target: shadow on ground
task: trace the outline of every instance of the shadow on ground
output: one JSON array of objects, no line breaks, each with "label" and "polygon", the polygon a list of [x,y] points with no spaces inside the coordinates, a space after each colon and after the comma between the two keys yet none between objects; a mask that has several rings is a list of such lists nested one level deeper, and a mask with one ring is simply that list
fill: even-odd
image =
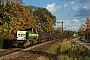
[{"label": "shadow on ground", "polygon": [[6,49],[14,47],[13,44],[13,40],[4,40],[3,43],[3,49]]},{"label": "shadow on ground", "polygon": [[57,60],[57,58],[58,54],[53,54],[46,52],[40,51],[36,51],[30,50],[30,52],[32,52],[34,54],[38,53],[38,54],[47,58],[50,60]]}]

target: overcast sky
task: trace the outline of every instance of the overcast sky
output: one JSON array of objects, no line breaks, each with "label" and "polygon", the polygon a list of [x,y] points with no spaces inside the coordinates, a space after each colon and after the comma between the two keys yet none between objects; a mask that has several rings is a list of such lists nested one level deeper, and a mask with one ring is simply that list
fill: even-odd
[{"label": "overcast sky", "polygon": [[[30,5],[34,6],[47,8],[51,13],[52,11],[52,14],[56,16],[57,20],[57,22],[65,21],[64,22],[64,29],[65,27],[67,31],[68,30],[77,31],[81,24],[85,24],[86,20],[85,18],[88,17],[90,17],[90,0],[23,0],[23,3],[26,5]],[[56,23],[57,27],[61,27],[61,24],[57,24]]]}]

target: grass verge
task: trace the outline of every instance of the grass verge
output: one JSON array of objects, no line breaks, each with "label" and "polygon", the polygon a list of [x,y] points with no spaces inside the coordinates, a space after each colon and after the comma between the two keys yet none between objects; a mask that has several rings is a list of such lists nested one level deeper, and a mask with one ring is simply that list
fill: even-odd
[{"label": "grass verge", "polygon": [[71,40],[73,39],[64,39],[64,40],[57,43],[52,49],[50,53],[52,56],[51,58],[47,58],[47,60],[51,60],[49,59],[56,60],[90,60],[90,51],[82,45],[80,45],[76,43],[73,41]]}]

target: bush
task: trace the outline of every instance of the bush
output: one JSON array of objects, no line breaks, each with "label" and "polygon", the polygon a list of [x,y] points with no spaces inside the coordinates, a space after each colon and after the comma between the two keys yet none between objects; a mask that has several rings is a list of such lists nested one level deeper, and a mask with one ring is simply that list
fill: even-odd
[{"label": "bush", "polygon": [[3,48],[3,39],[2,41],[0,37],[0,49]]},{"label": "bush", "polygon": [[[58,59],[62,59],[63,60],[63,58],[67,58],[70,60],[84,60],[88,59],[86,60],[90,59],[90,51],[82,45],[80,45],[76,43],[71,40],[66,40],[68,39],[64,40],[63,40],[57,50],[58,58]],[[65,57],[65,56],[66,56],[67,57]]]},{"label": "bush", "polygon": [[7,38],[6,36],[2,37],[1,35],[0,37],[0,48],[1,50],[4,46],[3,43],[4,45],[4,40],[8,39]]}]

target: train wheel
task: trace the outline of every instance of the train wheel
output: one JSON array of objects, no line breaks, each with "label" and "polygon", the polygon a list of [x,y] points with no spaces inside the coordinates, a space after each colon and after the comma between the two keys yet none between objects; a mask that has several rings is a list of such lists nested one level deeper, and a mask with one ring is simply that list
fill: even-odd
[{"label": "train wheel", "polygon": [[24,45],[24,47],[27,47],[28,46],[28,42],[25,42]]}]

